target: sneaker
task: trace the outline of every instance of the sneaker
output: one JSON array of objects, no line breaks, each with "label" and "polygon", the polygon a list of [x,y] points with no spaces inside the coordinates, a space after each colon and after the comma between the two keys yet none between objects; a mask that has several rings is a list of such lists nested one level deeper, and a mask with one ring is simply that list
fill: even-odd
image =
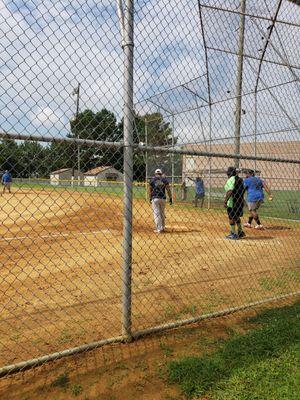
[{"label": "sneaker", "polygon": [[243,226],[247,228],[252,228],[252,225],[249,223],[244,223],[244,225]]},{"label": "sneaker", "polygon": [[160,234],[160,233],[164,232],[161,230],[155,230],[152,232]]},{"label": "sneaker", "polygon": [[246,236],[246,234],[242,231],[240,232],[238,232],[238,238],[242,238]]},{"label": "sneaker", "polygon": [[264,228],[264,226],[262,225],[256,225],[254,228],[258,230],[263,230]]},{"label": "sneaker", "polygon": [[235,240],[239,239],[238,235],[234,233],[230,233],[230,234],[226,236],[226,238],[231,240]]}]

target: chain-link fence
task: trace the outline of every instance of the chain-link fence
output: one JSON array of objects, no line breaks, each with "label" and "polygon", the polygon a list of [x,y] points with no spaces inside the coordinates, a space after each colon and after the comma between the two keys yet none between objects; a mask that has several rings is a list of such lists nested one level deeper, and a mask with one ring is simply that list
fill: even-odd
[{"label": "chain-link fence", "polygon": [[113,342],[119,342],[284,297],[299,294],[300,180],[299,67],[300,9],[297,1],[196,0],[116,1],[76,0],[71,2],[39,0],[27,1],[0,0],[1,63],[0,68],[0,167],[2,178],[0,243],[1,259],[0,295],[1,301],[1,376],[16,371]]}]

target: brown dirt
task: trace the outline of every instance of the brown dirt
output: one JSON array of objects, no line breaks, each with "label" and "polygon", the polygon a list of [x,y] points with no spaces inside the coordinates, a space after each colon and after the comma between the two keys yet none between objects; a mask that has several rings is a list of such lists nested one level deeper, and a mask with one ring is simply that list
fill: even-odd
[{"label": "brown dirt", "polygon": [[[11,364],[82,344],[121,335],[122,247],[122,199],[91,192],[25,190],[0,197],[0,215],[2,223],[0,229],[1,265],[0,291],[1,311],[0,331],[1,335],[0,350],[1,366]],[[134,203],[133,284],[133,329],[137,330],[188,317],[246,303],[277,294],[295,291],[297,283],[293,268],[299,267],[299,224],[267,220],[269,229],[260,232],[249,231],[246,239],[236,242],[227,241],[224,237],[227,232],[226,214],[214,211],[196,210],[190,207],[168,207],[167,214],[168,233],[160,235],[153,233],[153,221],[150,205],[141,200]]]},{"label": "brown dirt", "polygon": [[[40,367],[0,380],[0,398],[12,400],[70,400],[75,398],[81,400],[181,400],[185,399],[176,385],[169,385],[167,378],[167,363],[182,356],[200,356],[214,351],[234,332],[243,333],[255,326],[250,318],[267,306],[262,306],[220,318],[202,321],[201,323],[175,329],[159,335],[149,336],[126,345],[122,344],[106,346],[88,353],[46,364]],[[281,307],[285,305],[292,304],[295,299],[291,299],[270,304],[267,307]],[[67,376],[68,380],[65,386],[61,384],[61,376]],[[75,396],[75,392],[80,388],[81,393]]]}]

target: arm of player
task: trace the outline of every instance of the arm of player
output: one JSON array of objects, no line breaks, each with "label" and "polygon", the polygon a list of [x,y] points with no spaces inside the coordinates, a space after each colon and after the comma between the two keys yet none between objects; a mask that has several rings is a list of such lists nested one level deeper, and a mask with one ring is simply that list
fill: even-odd
[{"label": "arm of player", "polygon": [[269,200],[272,200],[273,198],[273,197],[271,193],[270,189],[265,182],[263,182],[263,186],[264,190],[268,193],[269,196]]},{"label": "arm of player", "polygon": [[227,203],[231,196],[233,192],[233,190],[228,190],[225,195],[224,202],[224,208],[227,208]]}]

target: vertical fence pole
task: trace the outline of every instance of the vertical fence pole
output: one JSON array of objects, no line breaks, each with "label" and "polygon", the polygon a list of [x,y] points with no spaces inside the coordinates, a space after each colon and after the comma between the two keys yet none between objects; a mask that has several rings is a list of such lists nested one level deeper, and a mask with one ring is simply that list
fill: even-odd
[{"label": "vertical fence pole", "polygon": [[[242,90],[243,66],[244,39],[245,24],[245,20],[246,0],[240,0],[240,9],[241,13],[240,19],[239,38],[238,61],[237,70],[236,93],[236,98],[235,121],[235,132],[234,137],[235,149],[234,153],[239,156],[240,152],[241,116]],[[240,160],[236,158],[234,163],[236,168],[239,168]]]},{"label": "vertical fence pole", "polygon": [[[171,160],[171,192],[173,200],[174,200],[174,154],[172,151]],[[172,150],[174,150],[174,116],[173,114],[172,117]]]},{"label": "vertical fence pole", "polygon": [[[257,154],[257,91],[256,89],[254,96],[255,94],[254,109],[254,155],[256,158]],[[254,163],[254,170],[256,174],[257,166],[257,162],[255,158]]]},{"label": "vertical fence pole", "polygon": [[[146,150],[145,157],[145,192],[146,190],[145,196],[147,202],[148,200],[148,150]],[[148,145],[148,129],[147,118],[145,118],[145,143],[147,147]]]},{"label": "vertical fence pole", "polygon": [[[208,209],[212,208],[211,207],[211,199],[212,185],[212,181],[211,177],[212,173],[212,159],[213,158],[209,157],[209,186],[208,205]],[[211,102],[209,105],[209,152],[213,151],[212,150],[212,115]]]},{"label": "vertical fence pole", "polygon": [[131,286],[132,264],[132,221],[133,169],[133,121],[134,117],[133,108],[133,32],[134,4],[134,0],[126,0],[126,6],[124,22],[123,43],[124,54],[125,58],[124,63],[124,195],[123,236],[123,304],[122,327],[122,334],[130,341],[132,337],[131,328]]}]

